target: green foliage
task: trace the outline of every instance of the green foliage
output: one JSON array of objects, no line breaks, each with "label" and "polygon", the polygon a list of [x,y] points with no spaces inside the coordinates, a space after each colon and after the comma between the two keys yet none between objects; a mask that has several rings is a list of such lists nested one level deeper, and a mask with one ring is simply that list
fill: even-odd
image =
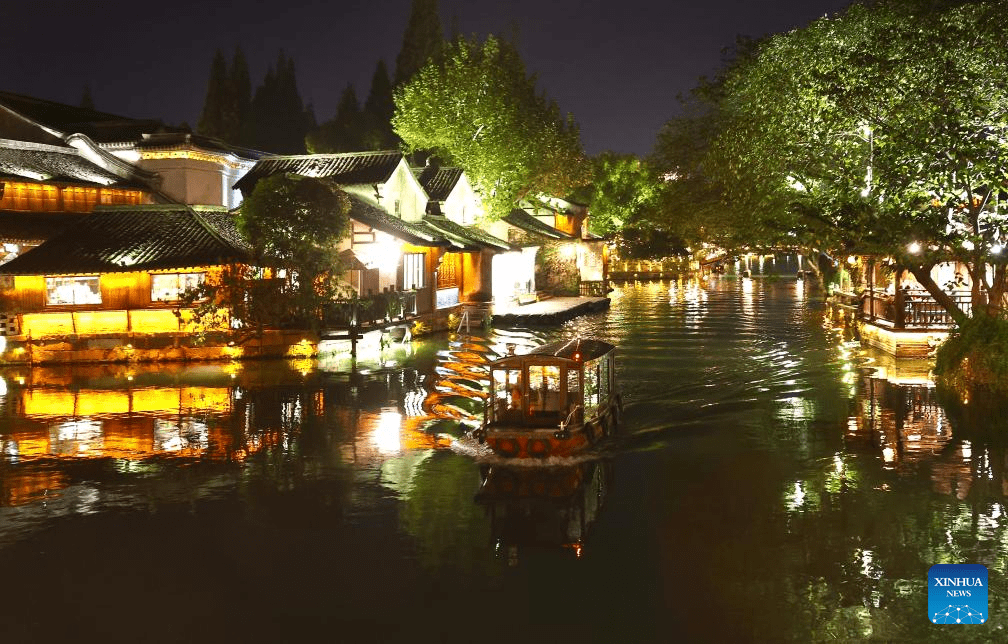
[{"label": "green foliage", "polygon": [[[958,318],[963,314],[928,276],[937,261],[958,260],[966,263],[979,293],[986,290],[993,307],[1000,307],[1008,279],[1004,260],[989,251],[1007,240],[1008,214],[1000,197],[1008,188],[1002,160],[1008,149],[1008,51],[1002,45],[1008,35],[1008,26],[1000,17],[1008,7],[1007,2],[892,0],[850,7],[845,13],[742,48],[720,77],[697,88],[695,116],[669,122],[659,138],[656,158],[677,177],[667,190],[667,211],[678,207],[674,218],[690,235],[728,247],[785,245],[821,249],[844,255],[853,252],[886,254],[907,266],[936,299]],[[910,241],[918,241],[925,251],[919,256],[907,252]],[[984,269],[989,263],[996,267],[991,280]]]},{"label": "green foliage", "polygon": [[591,216],[589,222],[591,232],[606,237],[612,236],[621,230],[624,225],[639,218],[642,211],[654,204],[659,188],[658,180],[648,166],[634,155],[604,152],[591,160],[592,182],[583,192],[590,205]]},{"label": "green foliage", "polygon": [[365,149],[379,150],[397,148],[400,143],[393,130],[391,123],[395,108],[392,85],[384,61],[379,59],[374,72],[368,96],[364,104],[365,129],[363,139]]},{"label": "green foliage", "polygon": [[580,275],[575,256],[564,249],[570,242],[554,242],[545,245],[536,253],[535,274],[536,290],[549,293],[557,296],[576,296],[580,294]]},{"label": "green foliage", "polygon": [[391,120],[394,110],[392,87],[383,61],[379,61],[375,69],[369,94],[362,111],[352,84],[348,84],[342,95],[334,118],[324,123],[307,135],[306,145],[310,153],[326,153],[393,149],[398,147],[399,141],[392,129]]},{"label": "green foliage", "polygon": [[239,46],[235,51],[230,70],[221,51],[217,51],[212,62],[206,97],[201,117],[196,130],[201,134],[217,138],[235,144],[246,144],[245,131],[249,126],[248,122],[251,104],[251,86],[247,63],[243,52]]},{"label": "green foliage", "polygon": [[935,373],[958,389],[984,388],[990,392],[1002,396],[1008,396],[1008,319],[989,315],[980,315],[964,321],[939,348],[936,358]]},{"label": "green foliage", "polygon": [[438,11],[437,0],[413,0],[409,20],[405,31],[401,48],[396,60],[395,86],[399,87],[411,80],[415,74],[429,62],[440,57],[443,45],[443,35]]},{"label": "green foliage", "polygon": [[251,103],[250,114],[243,139],[252,147],[277,154],[300,154],[305,152],[305,137],[315,126],[312,110],[305,107],[298,91],[294,61],[288,58],[281,51],[275,64],[268,69],[263,82],[257,89]]},{"label": "green foliage", "polygon": [[522,196],[539,194],[566,195],[589,180],[580,143],[578,127],[571,118],[562,118],[556,105],[537,93],[535,78],[526,74],[525,67],[515,47],[490,36],[483,42],[459,40],[450,45],[442,58],[427,65],[395,93],[396,113],[393,119],[393,127],[408,149],[433,151],[450,162],[464,167],[491,215],[498,217],[508,213]]},{"label": "green foliage", "polygon": [[220,138],[224,128],[224,106],[226,99],[228,80],[227,64],[222,52],[218,49],[215,53],[211,66],[206,95],[203,111],[197,126],[197,131],[202,135]]},{"label": "green foliage", "polygon": [[334,299],[343,294],[344,288],[338,281],[340,270],[337,244],[348,233],[350,201],[347,195],[317,179],[281,174],[261,179],[240,208],[237,223],[239,230],[251,246],[254,258],[252,265],[228,267],[217,281],[205,284],[195,292],[188,293],[184,305],[203,301],[196,314],[203,326],[213,326],[215,314],[222,306],[230,311],[231,318],[247,331],[258,334],[264,328],[296,328],[316,331],[322,326],[324,315]]},{"label": "green foliage", "polygon": [[305,144],[310,154],[358,151],[363,150],[362,143],[363,119],[356,93],[352,84],[348,84],[342,93],[335,118],[324,123],[307,135]]}]

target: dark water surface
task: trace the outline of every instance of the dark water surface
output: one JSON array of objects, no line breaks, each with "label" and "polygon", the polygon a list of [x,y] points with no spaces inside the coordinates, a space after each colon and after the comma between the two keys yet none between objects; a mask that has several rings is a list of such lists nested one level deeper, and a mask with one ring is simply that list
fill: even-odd
[{"label": "dark water surface", "polygon": [[[0,402],[0,641],[698,641],[1005,640],[1008,458],[1004,443],[942,408],[923,364],[897,364],[863,351],[824,321],[822,302],[793,281],[727,281],[704,284],[650,284],[617,290],[610,312],[574,321],[552,332],[500,331],[418,342],[347,374],[345,361],[253,363],[229,366],[103,367],[3,371]],[[512,341],[522,350],[576,332],[619,344],[618,372],[626,406],[622,434],[582,459],[550,462],[550,468],[506,467],[464,436],[481,409],[482,364]],[[933,563],[983,563],[990,569],[990,621],[980,627],[931,626],[927,618],[927,570]]]}]

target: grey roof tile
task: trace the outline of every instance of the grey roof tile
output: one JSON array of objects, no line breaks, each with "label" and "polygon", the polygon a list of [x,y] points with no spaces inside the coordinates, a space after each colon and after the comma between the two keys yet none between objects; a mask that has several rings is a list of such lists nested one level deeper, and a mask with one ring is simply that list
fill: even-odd
[{"label": "grey roof tile", "polygon": [[29,212],[5,210],[0,210],[0,243],[15,243],[38,244],[55,236],[84,217],[85,213],[51,212]]},{"label": "grey roof tile", "polygon": [[527,232],[547,238],[555,240],[562,239],[572,239],[575,237],[542,222],[532,215],[520,208],[516,208],[502,219],[512,225]]},{"label": "grey roof tile", "polygon": [[193,208],[182,205],[100,207],[51,239],[0,267],[0,273],[25,275],[121,272],[180,268],[213,265],[250,259],[250,252],[235,229],[233,217],[223,209]]},{"label": "grey roof tile", "polygon": [[436,201],[445,201],[460,179],[463,172],[462,168],[452,167],[426,166],[427,167],[414,169],[414,173],[431,200]]},{"label": "grey roof tile", "polygon": [[289,173],[307,177],[328,178],[339,185],[382,184],[389,179],[402,158],[402,153],[397,151],[382,151],[378,152],[365,152],[263,157],[233,186],[248,195],[260,179],[280,173]]},{"label": "grey roof tile", "polygon": [[0,177],[22,180],[123,187],[133,187],[150,190],[149,186],[142,182],[139,177],[125,179],[82,157],[75,148],[4,140],[0,140]]}]

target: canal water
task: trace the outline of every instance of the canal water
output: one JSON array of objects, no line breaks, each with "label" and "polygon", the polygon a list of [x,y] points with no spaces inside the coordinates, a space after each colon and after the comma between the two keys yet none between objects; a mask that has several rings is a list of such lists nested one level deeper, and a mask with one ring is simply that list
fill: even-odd
[{"label": "canal water", "polygon": [[[900,364],[864,351],[826,320],[822,299],[795,280],[727,280],[629,285],[614,292],[611,310],[548,331],[493,330],[393,346],[352,366],[345,359],[190,366],[112,366],[0,371],[0,641],[337,641],[353,637],[368,641],[771,641],[931,640],[1004,641],[1008,454],[991,425],[1005,426],[1004,418],[971,419],[966,405],[946,408],[928,379],[928,364]],[[481,414],[486,361],[515,344],[519,352],[576,333],[616,343],[625,410],[621,433],[584,457],[532,467],[502,463],[465,435]],[[927,570],[934,563],[985,563],[991,577],[989,620],[978,627],[933,626],[927,616]]]}]

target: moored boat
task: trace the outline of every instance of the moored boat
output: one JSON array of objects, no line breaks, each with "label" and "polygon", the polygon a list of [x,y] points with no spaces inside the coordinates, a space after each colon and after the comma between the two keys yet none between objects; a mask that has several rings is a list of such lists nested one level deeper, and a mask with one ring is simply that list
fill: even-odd
[{"label": "moored boat", "polygon": [[569,456],[590,446],[617,429],[622,403],[615,380],[615,346],[599,340],[573,339],[547,344],[523,355],[510,354],[490,363],[490,393],[485,404],[483,425],[476,433],[498,456],[542,459],[552,456]]}]

